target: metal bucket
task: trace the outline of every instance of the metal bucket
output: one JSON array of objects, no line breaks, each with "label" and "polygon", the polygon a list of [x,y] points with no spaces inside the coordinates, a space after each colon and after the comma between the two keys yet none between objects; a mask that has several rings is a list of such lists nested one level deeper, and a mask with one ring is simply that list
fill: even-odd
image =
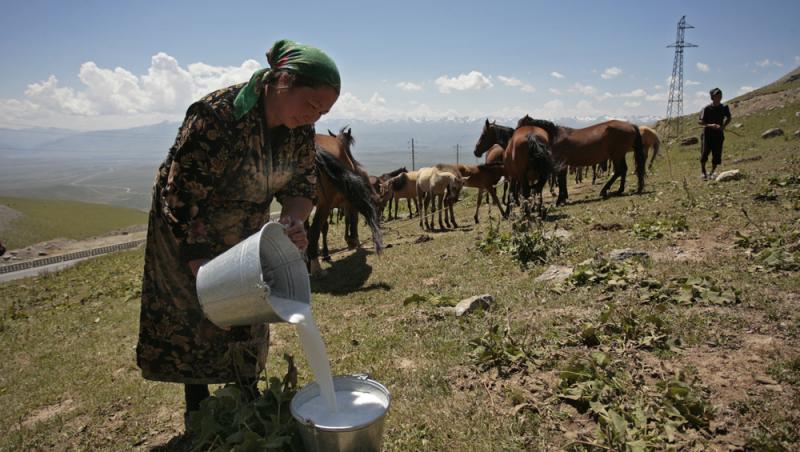
[{"label": "metal bucket", "polygon": [[290,404],[290,411],[292,415],[300,424],[300,431],[305,450],[311,452],[323,451],[342,452],[365,451],[380,451],[382,447],[384,420],[390,405],[390,395],[388,390],[381,384],[365,375],[344,375],[332,377],[335,391],[352,391],[367,392],[381,401],[385,408],[381,413],[374,418],[356,425],[340,426],[335,427],[315,424],[312,420],[304,418],[298,411],[300,407],[315,397],[320,397],[320,389],[316,382],[309,384],[298,392],[293,398]]},{"label": "metal bucket", "polygon": [[200,267],[197,275],[196,288],[200,304],[206,316],[217,326],[224,327],[283,322],[289,322],[291,315],[309,307],[311,294],[309,277],[303,255],[285,234],[283,225],[270,221],[259,231]]}]

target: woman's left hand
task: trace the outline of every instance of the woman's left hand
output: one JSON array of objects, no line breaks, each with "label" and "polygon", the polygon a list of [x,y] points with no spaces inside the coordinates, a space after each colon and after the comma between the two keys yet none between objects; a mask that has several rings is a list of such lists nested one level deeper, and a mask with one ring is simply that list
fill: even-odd
[{"label": "woman's left hand", "polygon": [[285,233],[298,249],[305,251],[308,245],[307,235],[302,221],[291,217],[281,217],[279,220],[280,223],[286,226]]}]

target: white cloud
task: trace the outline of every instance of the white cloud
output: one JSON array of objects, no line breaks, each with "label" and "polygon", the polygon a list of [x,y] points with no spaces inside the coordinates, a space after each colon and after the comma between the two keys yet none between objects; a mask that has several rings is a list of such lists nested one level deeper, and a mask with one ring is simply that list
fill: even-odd
[{"label": "white cloud", "polygon": [[765,60],[757,61],[755,64],[760,67],[764,68],[773,66],[776,67],[783,67],[783,63],[778,61],[774,61],[769,59],[763,59]]},{"label": "white cloud", "polygon": [[501,81],[504,85],[512,87],[520,87],[520,90],[527,93],[532,93],[536,91],[536,88],[532,85],[526,84],[520,80],[516,78],[499,75],[497,78]]},{"label": "white cloud", "polygon": [[754,90],[755,88],[751,86],[741,86],[739,89],[737,94],[740,95],[741,95]]},{"label": "white cloud", "polygon": [[627,107],[633,108],[638,107],[641,105],[641,102],[635,101],[625,101],[624,104]]},{"label": "white cloud", "polygon": [[623,73],[622,69],[621,69],[617,67],[612,67],[605,69],[603,73],[601,74],[601,78],[606,79],[610,79],[615,77]]},{"label": "white cloud", "polygon": [[658,90],[663,89],[663,86],[661,85],[654,85],[653,89]]},{"label": "white cloud", "polygon": [[501,81],[504,85],[514,87],[523,85],[522,81],[516,78],[499,75],[497,78]]},{"label": "white cloud", "polygon": [[422,86],[414,83],[412,82],[401,82],[396,84],[397,87],[404,91],[410,92],[414,91],[418,91],[422,90]]},{"label": "white cloud", "polygon": [[648,94],[645,90],[640,88],[626,93],[622,93],[621,92],[620,97],[644,97]]},{"label": "white cloud", "polygon": [[550,73],[551,76],[557,79],[563,79],[565,76],[562,74],[556,71],[554,71]]},{"label": "white cloud", "polygon": [[591,96],[596,94],[598,90],[594,87],[589,85],[584,85],[578,82],[571,86],[568,90],[569,92],[573,93],[577,92],[582,94]]},{"label": "white cloud", "polygon": [[688,86],[693,86],[700,85],[700,82],[695,81],[687,79],[686,81],[685,79],[685,84]]},{"label": "white cloud", "polygon": [[[80,66],[78,77],[82,85],[77,88],[60,86],[58,78],[54,75],[49,76],[46,80],[30,84],[24,93],[24,99],[0,99],[0,117],[9,122],[15,122],[21,120],[39,125],[46,119],[52,122],[46,125],[89,127],[130,126],[150,123],[165,119],[174,120],[180,119],[189,104],[206,94],[217,89],[247,80],[260,65],[254,60],[247,60],[239,66],[213,66],[203,63],[194,63],[185,68],[181,67],[176,59],[161,51],[152,57],[147,73],[138,76],[120,66],[113,69],[102,68],[90,60]],[[35,111],[39,117],[30,122],[30,113]]]},{"label": "white cloud", "polygon": [[592,104],[588,101],[584,100],[579,100],[576,105],[576,108],[580,114],[592,114],[596,113],[596,111]]},{"label": "white cloud", "polygon": [[478,90],[492,87],[493,84],[489,78],[485,76],[480,72],[476,71],[472,71],[467,74],[461,74],[456,77],[451,78],[446,76],[442,76],[436,79],[435,82],[438,87],[440,92],[445,94],[449,93],[453,90],[461,91],[468,90]]},{"label": "white cloud", "polygon": [[709,65],[706,64],[701,62],[697,62],[696,64],[696,68],[701,72],[702,72],[706,73],[710,71],[710,69]]},{"label": "white cloud", "polygon": [[668,99],[668,94],[663,92],[659,92],[661,93],[657,93],[650,95],[645,96],[645,100],[652,102],[658,102],[667,101]]},{"label": "white cloud", "polygon": [[555,88],[549,88],[548,91],[553,94],[559,96],[563,94],[559,89]]},{"label": "white cloud", "polygon": [[595,97],[596,100],[601,101],[612,98],[615,96],[609,92],[604,92],[604,93],[600,95]]},{"label": "white cloud", "polygon": [[564,105],[562,101],[558,99],[554,99],[554,100],[549,101],[544,104],[544,108],[547,110],[558,110],[562,109]]}]

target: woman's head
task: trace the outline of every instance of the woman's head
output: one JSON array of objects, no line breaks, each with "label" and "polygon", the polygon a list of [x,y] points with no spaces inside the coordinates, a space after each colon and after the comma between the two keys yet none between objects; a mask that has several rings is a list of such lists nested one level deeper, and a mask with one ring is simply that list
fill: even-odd
[{"label": "woman's head", "polygon": [[318,120],[320,116],[328,112],[338,98],[341,86],[338,69],[332,59],[319,49],[285,40],[280,40],[267,53],[267,59],[271,69],[263,69],[254,74],[250,82],[241,90],[234,103],[236,118],[242,116],[254,106],[255,102],[262,92],[266,92],[267,115],[271,126],[283,125],[290,128],[312,124]]}]

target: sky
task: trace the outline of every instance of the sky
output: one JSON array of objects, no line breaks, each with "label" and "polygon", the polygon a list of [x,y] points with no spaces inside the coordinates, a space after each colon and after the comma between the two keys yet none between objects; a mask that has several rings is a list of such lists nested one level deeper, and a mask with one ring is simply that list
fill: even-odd
[{"label": "sky", "polygon": [[683,14],[694,28],[686,31],[686,41],[700,46],[684,50],[684,112],[697,111],[708,102],[708,90],[720,86],[726,99],[771,82],[800,65],[800,35],[796,23],[800,13],[800,1],[558,1],[348,1],[148,1],[76,1],[1,0],[3,13],[0,17],[0,127],[19,128],[38,126],[85,130],[127,128],[181,119],[188,105],[208,92],[247,80],[252,72],[266,64],[264,53],[278,39],[287,38],[322,48],[336,61],[342,76],[342,94],[328,117],[367,119],[515,118],[528,113],[541,118],[612,116],[664,116],[675,50],[666,46],[676,40],[676,24]]}]

